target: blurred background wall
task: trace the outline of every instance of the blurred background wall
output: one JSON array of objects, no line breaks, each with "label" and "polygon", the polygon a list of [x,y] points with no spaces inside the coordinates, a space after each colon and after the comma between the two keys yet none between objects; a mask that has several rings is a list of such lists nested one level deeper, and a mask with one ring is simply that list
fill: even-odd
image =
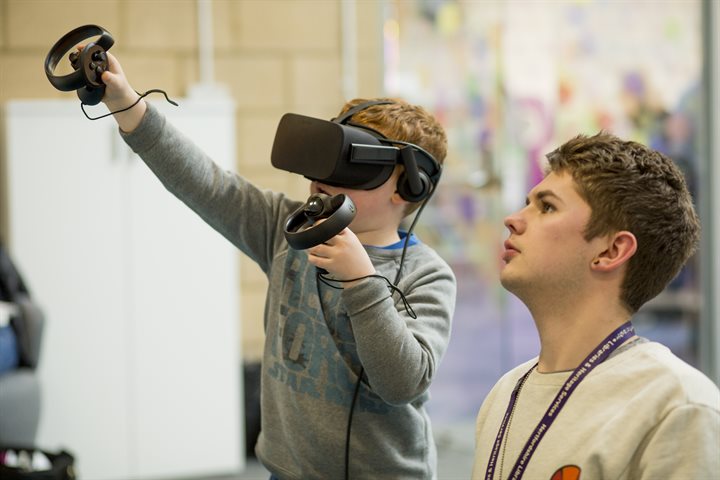
[{"label": "blurred background wall", "polygon": [[[237,152],[237,170],[259,185],[287,192],[298,199],[304,199],[308,193],[306,180],[270,167],[269,154],[276,126],[282,113],[293,112],[324,118],[334,117],[348,96],[379,96],[383,90],[383,73],[381,4],[374,1],[353,2],[351,10],[337,1],[313,0],[213,0],[211,4],[214,35],[215,82],[227,87],[236,104]],[[84,24],[97,24],[109,31],[116,40],[111,52],[117,56],[134,88],[139,91],[157,88],[166,90],[171,98],[185,96],[191,86],[200,80],[198,6],[196,0],[62,0],[0,0],[0,103],[10,99],[76,98],[74,92],[58,92],[48,82],[43,69],[44,58],[52,45],[66,32]],[[262,317],[266,279],[255,264],[241,257],[242,353],[247,359],[259,359],[262,346]],[[345,38],[354,28],[361,41]],[[343,63],[348,57],[354,59],[355,66]],[[3,219],[6,211],[4,206],[0,210]],[[3,220],[1,232],[8,228]],[[154,95],[149,100],[159,101]]]},{"label": "blurred background wall", "polygon": [[[235,170],[262,187],[282,191],[302,201],[309,194],[307,180],[272,168],[269,155],[278,121],[288,111],[327,119],[336,115],[346,100],[356,97],[371,97],[383,94],[382,3],[374,1],[296,0],[76,0],[0,0],[0,102],[54,99],[77,103],[77,118],[95,132],[115,123],[110,117],[94,122],[85,121],[75,92],[59,92],[47,81],[43,66],[45,56],[56,41],[71,29],[88,24],[100,25],[113,35],[115,42],[111,51],[120,61],[133,87],[139,92],[161,88],[182,105],[195,88],[209,80],[227,92],[235,108]],[[74,330],[55,308],[46,308],[45,363],[40,362],[41,375],[62,383],[62,368],[72,372],[72,380],[82,384],[65,396],[57,385],[44,389],[46,403],[41,410],[38,442],[45,448],[66,447],[78,456],[79,473],[100,478],[118,478],[139,473],[165,475],[182,467],[170,459],[183,453],[155,450],[162,440],[149,449],[132,440],[141,432],[142,410],[161,424],[163,415],[150,415],[150,403],[138,398],[137,378],[147,376],[149,370],[138,364],[132,352],[146,348],[135,341],[105,347],[105,356],[130,352],[127,358],[92,365],[92,356],[59,349],[73,339],[68,334],[49,351],[58,330]],[[239,310],[237,343],[241,364],[253,366],[245,374],[245,394],[234,410],[249,417],[244,423],[248,438],[237,459],[252,451],[259,420],[257,364],[261,356],[264,337],[262,323],[267,280],[258,267],[237,253]],[[84,330],[77,339],[93,351],[103,350],[103,340],[120,332],[113,329],[114,315],[102,314],[102,332]],[[5,162],[0,162],[0,239],[8,241],[11,225],[6,191],[8,174]],[[91,411],[116,411],[114,420],[92,414],[72,398],[89,389],[102,393],[95,401],[88,395],[82,400],[92,403]],[[189,383],[171,379],[181,373],[176,365],[166,370],[155,388],[162,388],[163,381],[173,381],[178,386]],[[94,262],[98,253],[66,252],[78,261]],[[52,242],[47,223],[37,222],[37,237]],[[158,336],[149,329],[141,333],[143,340],[163,341],[169,331]],[[158,412],[171,406],[166,393],[157,392]],[[114,454],[103,448],[105,435],[113,436]],[[62,435],[74,419],[81,433]],[[215,435],[223,450],[236,448],[237,442],[227,442]],[[168,106],[161,95],[152,95],[147,99],[163,107]],[[86,108],[93,117],[107,110],[102,105]],[[106,384],[116,372],[123,372],[117,380],[120,390]],[[48,282],[25,275],[30,288]],[[152,396],[152,382],[138,388]],[[89,371],[78,368],[78,356],[82,356]],[[135,329],[133,318],[127,318],[125,329]],[[153,425],[152,433],[184,430],[162,429]],[[74,141],[84,142],[81,126]],[[203,387],[195,381],[191,396]],[[61,402],[72,402],[63,415]],[[118,177],[112,189],[126,181]],[[39,131],[37,142],[48,141]],[[198,440],[211,447],[213,439]],[[214,470],[226,468],[227,463],[217,464]],[[185,271],[180,275],[198,275],[202,273]],[[235,423],[232,413],[223,421]],[[3,137],[1,148],[5,152],[7,139]],[[208,71],[207,48],[212,56]],[[104,431],[92,436],[89,429]],[[219,383],[224,377],[213,371]],[[116,253],[122,264],[123,252]],[[233,355],[225,347],[218,350]],[[226,382],[230,390],[235,382]],[[90,180],[95,173],[87,171]]]},{"label": "blurred background wall", "polygon": [[711,152],[714,137],[712,93],[718,91],[708,74],[714,67],[712,32],[717,32],[717,2],[660,0],[614,1],[397,1],[386,1],[385,30],[385,87],[390,95],[402,95],[417,103],[427,105],[441,118],[450,138],[450,152],[442,184],[419,229],[420,237],[433,244],[452,265],[458,277],[459,295],[451,344],[434,388],[434,416],[464,422],[498,376],[537,351],[538,341],[526,308],[497,283],[499,253],[507,233],[501,222],[505,216],[523,205],[526,192],[541,179],[545,154],[577,134],[594,134],[603,128],[621,137],[645,143],[672,158],[684,173],[704,224],[703,246],[667,289],[641,309],[633,321],[641,334],[665,344],[679,356],[717,379],[717,320],[712,303],[718,289],[712,278],[713,230],[717,213],[712,212],[717,182],[717,160]]}]

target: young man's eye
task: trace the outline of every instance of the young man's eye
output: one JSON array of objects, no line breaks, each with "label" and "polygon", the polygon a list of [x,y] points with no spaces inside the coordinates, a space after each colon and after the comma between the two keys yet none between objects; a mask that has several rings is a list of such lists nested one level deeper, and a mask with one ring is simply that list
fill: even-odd
[{"label": "young man's eye", "polygon": [[541,211],[544,213],[549,213],[555,211],[555,209],[553,205],[547,202],[543,202],[545,201],[541,202]]}]

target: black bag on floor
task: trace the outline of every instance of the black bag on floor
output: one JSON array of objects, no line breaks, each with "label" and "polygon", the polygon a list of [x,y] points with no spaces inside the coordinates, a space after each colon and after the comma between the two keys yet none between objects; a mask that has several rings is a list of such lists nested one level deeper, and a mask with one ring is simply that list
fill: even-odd
[{"label": "black bag on floor", "polygon": [[[31,448],[0,447],[0,479],[5,480],[76,480],[73,455],[64,450],[55,453]],[[33,468],[33,458],[42,455],[48,460],[42,466],[36,461]]]}]

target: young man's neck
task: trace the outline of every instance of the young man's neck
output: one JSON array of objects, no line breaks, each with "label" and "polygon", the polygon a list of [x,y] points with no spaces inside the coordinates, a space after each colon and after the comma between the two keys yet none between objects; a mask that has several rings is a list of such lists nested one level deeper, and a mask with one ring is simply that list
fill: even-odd
[{"label": "young man's neck", "polygon": [[606,302],[593,304],[588,302],[578,303],[571,305],[566,304],[559,308],[535,308],[531,309],[540,337],[541,349],[538,364],[538,371],[542,373],[560,372],[575,369],[600,342],[618,327],[628,321],[631,316],[623,307]]}]

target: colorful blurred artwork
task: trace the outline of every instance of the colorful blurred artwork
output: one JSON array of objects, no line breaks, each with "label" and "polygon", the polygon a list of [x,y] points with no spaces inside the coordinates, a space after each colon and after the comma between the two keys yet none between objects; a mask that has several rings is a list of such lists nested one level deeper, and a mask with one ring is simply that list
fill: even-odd
[{"label": "colorful blurred artwork", "polygon": [[[532,321],[523,306],[502,290],[497,279],[502,243],[507,236],[502,218],[524,205],[526,192],[542,178],[545,154],[578,133],[592,134],[602,129],[647,144],[672,157],[682,167],[696,196],[698,126],[702,67],[700,0],[465,0],[388,0],[385,5],[385,92],[425,106],[446,126],[450,146],[441,185],[416,228],[421,239],[436,248],[452,265],[458,277],[459,295],[453,338],[434,389],[436,415],[450,418],[471,416],[497,378],[512,366],[537,354],[538,343]],[[667,301],[670,310],[681,309],[681,322],[667,322],[668,330],[650,330],[663,320],[664,309],[647,313],[646,336],[666,335],[676,353],[694,364],[697,315],[693,318],[693,302],[697,297],[697,273],[691,264],[671,286],[688,305],[680,305],[674,296]],[[455,405],[460,391],[470,401]]]}]

